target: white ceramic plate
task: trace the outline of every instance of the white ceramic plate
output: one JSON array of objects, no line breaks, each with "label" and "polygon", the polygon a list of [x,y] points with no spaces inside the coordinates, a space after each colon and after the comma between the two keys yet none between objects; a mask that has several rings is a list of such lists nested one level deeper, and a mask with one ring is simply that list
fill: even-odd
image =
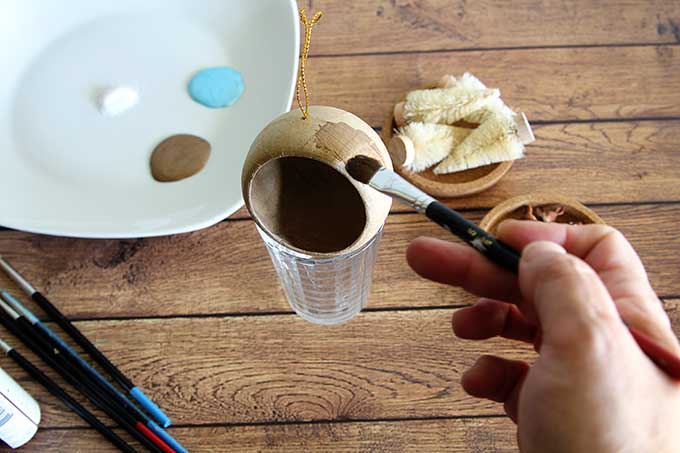
[{"label": "white ceramic plate", "polygon": [[[240,176],[243,160],[255,135],[270,120],[290,107],[296,78],[299,43],[297,8],[294,0],[97,0],[3,0],[0,4],[0,158],[0,225],[12,228],[55,235],[101,238],[139,237],[183,233],[212,225],[242,207]],[[209,164],[195,176],[173,183],[158,183],[150,176],[149,157],[155,146],[168,135],[188,132],[205,138],[213,145]],[[192,76],[201,68],[228,65],[242,72],[246,88],[243,97],[230,108],[210,109],[193,102],[185,89]],[[117,117],[105,117],[97,111],[96,98],[104,88],[123,85],[134,86],[140,93],[139,105]]]}]

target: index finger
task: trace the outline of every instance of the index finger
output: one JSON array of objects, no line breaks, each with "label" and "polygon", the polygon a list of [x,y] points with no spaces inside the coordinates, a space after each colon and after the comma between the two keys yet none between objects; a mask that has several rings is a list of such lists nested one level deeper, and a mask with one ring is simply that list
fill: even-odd
[{"label": "index finger", "polygon": [[521,297],[516,276],[494,264],[476,250],[469,246],[426,237],[421,237],[412,241],[407,250],[406,254],[408,263],[419,275],[434,281],[460,287],[478,296],[503,300],[510,302],[518,302]]},{"label": "index finger", "polygon": [[621,233],[608,225],[573,225],[558,223],[549,223],[530,221],[507,220],[499,225],[497,233],[498,238],[518,250],[523,250],[529,243],[537,241],[549,241],[561,245],[567,252],[584,260],[599,274],[613,298],[629,295],[631,287],[622,287],[621,283],[632,282],[636,285],[635,290],[651,290],[643,264],[634,249]]},{"label": "index finger", "polygon": [[571,225],[567,224],[509,220],[500,224],[497,232],[500,239],[519,250],[534,241],[546,240],[559,244],[571,254],[583,259],[595,270],[615,302],[622,318],[631,325],[645,332],[676,350],[680,351],[677,340],[671,329],[669,320],[658,298],[652,288],[641,260],[631,245],[619,231],[607,225]]}]

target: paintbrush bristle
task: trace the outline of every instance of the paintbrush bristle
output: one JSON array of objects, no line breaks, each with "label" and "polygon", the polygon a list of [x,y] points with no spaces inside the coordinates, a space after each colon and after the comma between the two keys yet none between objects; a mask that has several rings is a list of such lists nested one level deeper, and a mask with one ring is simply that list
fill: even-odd
[{"label": "paintbrush bristle", "polygon": [[364,155],[357,155],[349,160],[346,164],[346,169],[350,176],[351,176],[358,181],[363,183],[368,184],[378,170],[379,171],[382,167],[381,163],[375,159]]}]

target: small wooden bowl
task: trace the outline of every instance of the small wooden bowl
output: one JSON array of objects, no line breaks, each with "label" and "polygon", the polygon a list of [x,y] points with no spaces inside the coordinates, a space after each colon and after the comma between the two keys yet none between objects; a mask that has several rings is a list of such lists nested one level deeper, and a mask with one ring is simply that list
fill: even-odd
[{"label": "small wooden bowl", "polygon": [[[432,196],[443,197],[460,197],[478,193],[489,188],[498,182],[509,170],[513,166],[513,161],[507,161],[496,164],[489,165],[443,175],[437,175],[433,173],[432,168],[418,173],[412,172],[402,168],[394,168],[398,173],[407,180]],[[393,135],[393,131],[396,126],[392,107],[380,134],[387,147]],[[428,87],[436,86],[432,84]]]},{"label": "small wooden bowl", "polygon": [[565,213],[557,218],[556,223],[606,224],[594,211],[575,200],[558,194],[542,193],[532,193],[511,198],[504,201],[487,213],[480,223],[479,226],[491,234],[495,234],[498,226],[503,220],[510,219],[524,219],[527,206],[535,207],[556,204],[560,205],[565,208]]}]

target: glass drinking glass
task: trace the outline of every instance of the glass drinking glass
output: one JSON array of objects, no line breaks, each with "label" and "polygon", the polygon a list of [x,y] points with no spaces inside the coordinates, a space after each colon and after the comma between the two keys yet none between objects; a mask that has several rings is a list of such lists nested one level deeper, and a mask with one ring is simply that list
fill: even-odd
[{"label": "glass drinking glass", "polygon": [[365,305],[370,291],[373,269],[382,232],[382,227],[362,248],[343,255],[331,257],[301,253],[278,242],[258,226],[257,229],[265,244],[279,278],[288,302],[298,315],[311,322],[324,325],[338,324],[349,320],[361,311]]},{"label": "glass drinking glass", "polygon": [[265,244],[290,306],[302,318],[314,323],[328,325],[345,322],[360,312],[367,302],[378,245],[392,202],[391,198],[354,180],[346,171],[347,162],[359,155],[370,155],[388,169],[392,167],[389,153],[379,135],[359,117],[337,108],[325,106],[310,106],[307,117],[295,110],[282,114],[264,127],[252,143],[243,165],[241,184],[244,201]]}]

